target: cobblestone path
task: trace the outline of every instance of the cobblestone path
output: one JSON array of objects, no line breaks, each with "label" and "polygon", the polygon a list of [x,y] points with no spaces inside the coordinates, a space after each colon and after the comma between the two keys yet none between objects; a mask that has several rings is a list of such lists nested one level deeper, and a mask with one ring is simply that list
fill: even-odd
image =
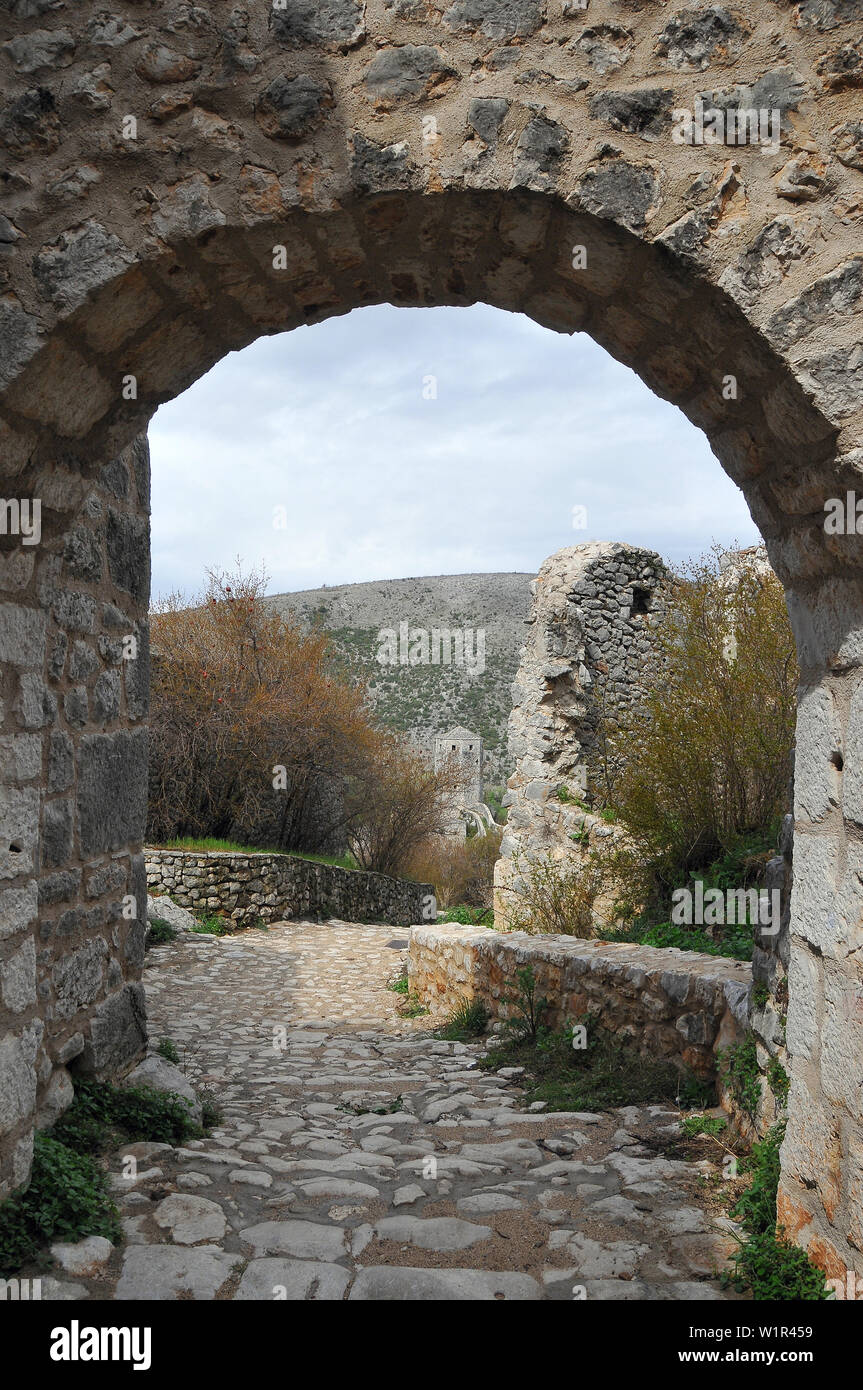
[{"label": "cobblestone path", "polygon": [[[223,1123],[210,1137],[178,1149],[156,1144],[129,1145],[111,1158],[112,1181],[128,1242],[116,1251],[95,1250],[91,1267],[78,1256],[50,1282],[53,1298],[305,1300],[508,1299],[716,1299],[726,1297],[714,1276],[733,1246],[732,1223],[701,1206],[696,1166],[656,1155],[677,1127],[676,1114],[661,1107],[632,1107],[604,1114],[545,1114],[520,1110],[516,1076],[483,1074],[476,1061],[483,1046],[441,1042],[429,1036],[430,1018],[402,1019],[395,1010],[400,998],[385,986],[405,955],[406,931],[333,922],[285,924],[231,938],[188,936],[149,952],[145,974],[152,1042],[172,1038],[194,1085],[210,1086],[223,1110]],[[136,1175],[123,1176],[129,1154],[136,1158]]]}]

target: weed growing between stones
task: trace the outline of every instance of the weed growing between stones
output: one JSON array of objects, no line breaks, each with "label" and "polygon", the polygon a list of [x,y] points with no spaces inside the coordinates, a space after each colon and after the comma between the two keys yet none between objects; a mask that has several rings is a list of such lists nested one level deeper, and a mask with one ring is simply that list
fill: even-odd
[{"label": "weed growing between stones", "polygon": [[348,1103],[344,1103],[336,1108],[354,1115],[374,1114],[381,1115],[387,1115],[401,1112],[405,1109],[403,1097],[400,1093],[395,1099],[387,1105],[372,1107]]},{"label": "weed growing between stones", "polygon": [[428,1008],[424,1006],[415,992],[410,991],[407,995],[405,1002],[397,1011],[402,1018],[412,1018],[424,1015],[429,1012]]},{"label": "weed growing between stones", "polygon": [[709,1106],[715,1101],[710,1084],[693,1077],[684,1077],[672,1063],[644,1056],[620,1041],[600,1031],[590,1017],[580,1021],[586,1029],[586,1046],[572,1045],[583,1038],[572,1026],[554,1032],[539,1022],[534,1037],[527,1031],[490,1050],[478,1063],[487,1071],[514,1066],[523,1067],[524,1105],[543,1102],[548,1111],[603,1111],[627,1105],[641,1105],[664,1102],[685,1108]]},{"label": "weed growing between stones", "polygon": [[751,1119],[755,1118],[761,1097],[761,1083],[754,1035],[749,1031],[739,1043],[717,1051],[718,1072],[721,1084],[727,1088],[741,1108]]},{"label": "weed growing between stones", "polygon": [[727,1127],[727,1120],[722,1116],[702,1114],[695,1114],[683,1118],[681,1122],[682,1133],[688,1138],[694,1138],[700,1135],[707,1135],[711,1137],[718,1137]]},{"label": "weed growing between stones", "polygon": [[175,1065],[180,1065],[180,1055],[175,1043],[171,1039],[163,1038],[160,1041],[156,1049],[157,1054],[169,1062]]},{"label": "weed growing between stones", "polygon": [[387,988],[391,991],[406,996],[409,994],[409,984],[406,964],[403,964],[399,973],[387,982]]},{"label": "weed growing between stones", "polygon": [[735,1259],[733,1272],[723,1276],[723,1283],[755,1299],[774,1301],[825,1301],[831,1297],[823,1271],[812,1264],[805,1250],[790,1243],[785,1237],[783,1227],[777,1228],[777,1193],[780,1174],[780,1149],[785,1130],[784,1122],[773,1127],[765,1138],[754,1145],[746,1166],[753,1172],[753,1181],[731,1210],[748,1235]]},{"label": "weed growing between stones", "polygon": [[388,980],[386,988],[404,997],[404,1003],[397,1008],[398,1015],[404,1018],[412,1018],[427,1014],[429,1010],[423,1005],[415,992],[410,990],[406,962],[403,962],[399,972]]},{"label": "weed growing between stones", "polygon": [[201,1125],[205,1133],[223,1123],[223,1112],[215,1097],[215,1093],[209,1087],[199,1088],[197,1094],[201,1103],[202,1113]]},{"label": "weed growing between stones", "polygon": [[503,1002],[515,1009],[515,1016],[504,1025],[507,1031],[513,1039],[529,1041],[536,1045],[539,1030],[543,1023],[551,1003],[545,996],[537,997],[535,971],[529,965],[516,971],[517,991],[503,996]]},{"label": "weed growing between stones", "polygon": [[463,1042],[477,1038],[485,1032],[490,1017],[487,1009],[481,999],[461,999],[453,1009],[444,1024],[437,1030],[436,1035],[440,1040]]},{"label": "weed growing between stones", "polygon": [[767,1070],[767,1082],[779,1108],[784,1109],[787,1104],[790,1090],[790,1079],[784,1068],[776,1057],[770,1059]]},{"label": "weed growing between stones", "polygon": [[195,914],[198,918],[198,925],[191,928],[192,933],[214,935],[219,937],[230,934],[227,924],[216,914],[203,911]]},{"label": "weed growing between stones", "polygon": [[122,1238],[119,1214],[107,1192],[105,1173],[95,1159],[43,1132],[35,1135],[32,1173],[28,1188],[0,1205],[0,1277],[13,1277],[26,1263],[33,1262],[44,1268],[48,1263],[45,1247],[55,1241],[76,1242],[90,1235],[102,1236],[116,1243]]}]

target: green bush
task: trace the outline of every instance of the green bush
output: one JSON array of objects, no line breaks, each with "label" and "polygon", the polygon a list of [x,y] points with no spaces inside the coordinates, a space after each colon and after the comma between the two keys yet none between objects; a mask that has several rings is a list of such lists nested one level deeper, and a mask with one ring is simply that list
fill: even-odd
[{"label": "green bush", "polygon": [[494,915],[493,910],[473,907],[463,904],[443,910],[438,916],[438,921],[471,926],[481,926],[494,927]]},{"label": "green bush", "polygon": [[0,1205],[0,1277],[13,1277],[25,1263],[35,1260],[44,1262],[44,1247],[55,1241],[75,1243],[89,1235],[100,1235],[116,1243],[122,1236],[118,1213],[107,1192],[105,1174],[93,1158],[76,1152],[48,1134],[36,1133],[32,1171],[28,1189]]},{"label": "green bush", "polygon": [[176,939],[178,934],[176,929],[163,919],[156,918],[149,922],[147,936],[147,945],[158,945],[167,943]]},{"label": "green bush", "polygon": [[198,923],[190,929],[193,933],[202,934],[209,934],[220,937],[229,934],[227,925],[217,914],[204,911],[201,911],[198,915]]},{"label": "green bush", "polygon": [[177,1145],[201,1135],[201,1130],[191,1117],[188,1103],[178,1095],[157,1091],[147,1086],[122,1088],[98,1081],[82,1080],[76,1084],[74,1101],[51,1130],[51,1134],[56,1140],[80,1153],[101,1153],[124,1142],[153,1141]]},{"label": "green bush", "polygon": [[779,1301],[825,1301],[831,1297],[822,1271],[812,1264],[805,1250],[786,1241],[783,1228],[776,1230],[778,1185],[780,1176],[780,1150],[785,1130],[784,1122],[774,1126],[762,1141],[754,1145],[747,1164],[754,1174],[750,1187],[741,1195],[731,1213],[740,1220],[747,1237],[735,1258],[733,1272],[724,1276],[724,1283],[757,1299]]},{"label": "green bush", "polygon": [[724,1117],[713,1115],[697,1115],[685,1116],[681,1122],[682,1133],[687,1137],[692,1138],[701,1135],[706,1135],[717,1138],[727,1127],[727,1121]]},{"label": "green bush", "polygon": [[721,934],[714,940],[698,927],[673,924],[666,922],[651,925],[639,921],[624,928],[599,928],[596,934],[603,940],[617,942],[622,941],[662,948],[672,947],[695,952],[745,961],[751,960],[754,947],[754,928],[746,926],[724,928]]}]

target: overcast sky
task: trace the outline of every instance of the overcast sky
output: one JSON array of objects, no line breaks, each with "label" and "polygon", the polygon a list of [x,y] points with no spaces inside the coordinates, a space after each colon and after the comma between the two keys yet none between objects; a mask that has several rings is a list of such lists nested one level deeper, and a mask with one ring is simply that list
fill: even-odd
[{"label": "overcast sky", "polygon": [[[266,564],[271,593],[350,582],[467,572],[536,571],[550,553],[583,540],[619,540],[650,547],[674,564],[719,542],[751,545],[758,537],[742,495],[714,459],[704,435],[583,334],[570,338],[541,328],[525,317],[489,308],[404,310],[382,305],[266,339],[224,359],[183,395],[157,412],[150,429],[153,470],[153,597],[178,589],[189,596],[199,592],[207,565]],[[573,508],[586,508],[586,529],[575,529]]]}]

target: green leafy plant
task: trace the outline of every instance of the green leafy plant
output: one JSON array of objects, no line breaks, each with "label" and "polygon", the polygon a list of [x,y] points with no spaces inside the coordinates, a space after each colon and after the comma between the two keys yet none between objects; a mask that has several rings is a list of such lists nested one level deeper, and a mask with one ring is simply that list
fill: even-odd
[{"label": "green leafy plant", "polygon": [[166,944],[176,939],[178,934],[175,928],[163,919],[155,918],[149,922],[147,934],[147,946]]},{"label": "green leafy plant", "polygon": [[710,937],[700,928],[666,922],[651,924],[644,921],[635,921],[623,927],[597,928],[597,936],[606,941],[622,941],[647,945],[663,949],[671,947],[711,955],[747,961],[752,959],[754,945],[754,930],[750,927],[725,927],[717,938]]},{"label": "green leafy plant", "polygon": [[401,1017],[408,1018],[412,1018],[427,1014],[429,1011],[427,1007],[423,1005],[416,993],[412,991],[408,991],[404,1004],[398,1008],[398,1012]]},{"label": "green leafy plant", "polygon": [[787,1104],[790,1090],[790,1079],[781,1063],[775,1057],[770,1059],[767,1070],[767,1082],[779,1108],[784,1109]]},{"label": "green leafy plant", "polygon": [[105,1173],[92,1157],[78,1153],[48,1134],[36,1132],[31,1177],[27,1190],[0,1204],[0,1277],[13,1277],[24,1264],[34,1260],[45,1264],[44,1247],[54,1241],[75,1243],[89,1235],[100,1235],[115,1243],[123,1239],[119,1215],[107,1192]]},{"label": "green leafy plant", "polygon": [[167,1061],[175,1065],[180,1065],[180,1055],[175,1043],[171,1039],[163,1038],[160,1041],[156,1049],[158,1055]]},{"label": "green leafy plant", "polygon": [[191,928],[192,933],[214,935],[219,937],[229,934],[227,926],[222,918],[214,913],[203,911],[197,914],[198,920],[197,924]]},{"label": "green leafy plant", "polygon": [[475,907],[463,904],[445,909],[438,916],[438,921],[443,922],[455,923],[468,926],[481,926],[494,927],[494,910]]},{"label": "green leafy plant", "polygon": [[[533,1040],[526,1033],[492,1048],[479,1062],[486,1071],[517,1065],[523,1068],[524,1104],[542,1101],[549,1111],[603,1111],[630,1104],[673,1103],[682,1104],[687,1082],[672,1063],[639,1054],[634,1048],[605,1033],[592,1015],[556,1031],[539,1023]],[[700,1105],[709,1104],[713,1098],[705,1094],[705,1084],[696,1081],[692,1086],[693,1099]]]},{"label": "green leafy plant", "polygon": [[124,1142],[153,1141],[177,1145],[201,1135],[201,1129],[192,1118],[188,1101],[176,1094],[158,1091],[148,1086],[122,1088],[94,1080],[81,1080],[76,1084],[74,1100],[50,1131],[55,1139],[80,1153],[101,1153]]},{"label": "green leafy plant", "polygon": [[535,1045],[539,1028],[543,1025],[545,1017],[550,1006],[550,1001],[544,996],[537,996],[537,983],[535,973],[531,965],[516,970],[516,992],[503,995],[503,1002],[515,1009],[515,1017],[507,1021],[505,1026],[510,1035],[519,1039],[526,1039]]},{"label": "green leafy plant", "polygon": [[753,984],[751,992],[751,1002],[754,1009],[759,1010],[765,1006],[770,998],[770,994],[767,985],[762,982],[757,982]]},{"label": "green leafy plant", "polygon": [[754,1036],[750,1031],[738,1044],[719,1050],[717,1054],[719,1079],[728,1089],[743,1111],[751,1118],[755,1117],[761,1097],[761,1082]]},{"label": "green leafy plant", "polygon": [[733,1270],[722,1277],[725,1284],[756,1299],[780,1301],[824,1301],[831,1297],[823,1271],[812,1264],[805,1250],[790,1243],[785,1237],[783,1228],[776,1229],[778,1184],[780,1176],[780,1150],[785,1130],[784,1122],[774,1126],[763,1140],[753,1146],[746,1166],[754,1174],[750,1187],[741,1195],[731,1213],[738,1218],[747,1236],[735,1258]]},{"label": "green leafy plant", "polygon": [[387,989],[401,995],[407,996],[409,992],[409,983],[406,965],[403,965],[399,974],[391,978],[387,983]]},{"label": "green leafy plant", "polygon": [[727,1120],[723,1117],[714,1115],[694,1114],[683,1118],[681,1122],[681,1129],[684,1135],[691,1138],[704,1134],[713,1137],[718,1137],[727,1127]]}]

